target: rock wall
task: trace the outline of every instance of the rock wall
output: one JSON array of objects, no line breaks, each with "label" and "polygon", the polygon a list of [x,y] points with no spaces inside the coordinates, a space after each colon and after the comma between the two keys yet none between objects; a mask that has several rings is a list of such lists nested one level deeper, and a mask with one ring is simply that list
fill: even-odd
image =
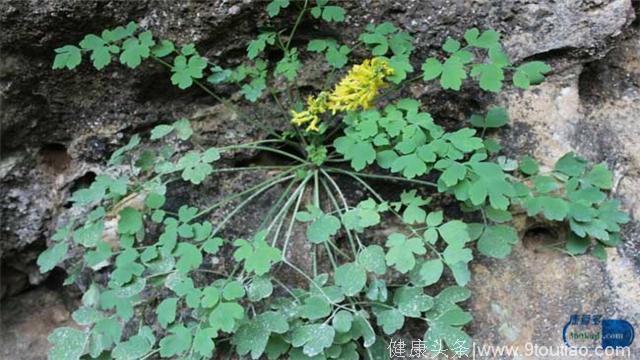
[{"label": "rock wall", "polygon": [[[470,88],[455,94],[419,84],[410,88],[439,122],[454,123],[466,119],[472,111],[493,103],[507,105],[513,122],[500,135],[509,155],[532,153],[549,166],[565,151],[573,150],[593,161],[606,161],[615,171],[615,192],[634,219],[624,230],[625,243],[612,251],[606,265],[589,258],[572,259],[536,249],[535,238],[551,236],[523,229],[524,241],[507,261],[480,261],[474,268],[474,312],[478,319],[473,326],[477,341],[502,344],[534,342],[554,345],[560,342],[557,330],[571,313],[596,310],[625,318],[635,314],[635,324],[640,325],[640,180],[640,30],[636,18],[640,5],[629,0],[537,0],[342,1],[348,13],[346,25],[330,26],[306,18],[300,29],[300,45],[320,33],[352,41],[368,22],[392,21],[416,37],[417,58],[423,58],[437,49],[447,36],[460,36],[468,27],[493,28],[503,33],[506,49],[515,61],[539,59],[549,62],[555,70],[545,84],[530,91],[509,90],[496,98]],[[135,20],[158,35],[180,43],[195,42],[202,54],[226,67],[240,62],[247,42],[266,21],[263,1],[174,1],[2,0],[0,5],[0,84],[1,104],[0,219],[0,254],[2,261],[2,305],[30,303],[9,298],[30,299],[40,294],[30,288],[45,281],[33,263],[55,227],[68,213],[66,198],[69,192],[91,180],[98,173],[107,156],[133,132],[144,130],[158,122],[194,115],[207,117],[202,133],[203,140],[214,145],[262,136],[259,131],[219,110],[211,100],[195,88],[184,92],[170,85],[166,70],[149,63],[134,71],[112,65],[98,74],[85,63],[74,71],[51,71],[54,48],[78,41],[86,34]],[[10,336],[11,330],[2,334],[3,348],[24,349]],[[302,80],[304,86],[314,86],[323,74],[317,69]],[[33,332],[33,345],[50,330],[44,326]],[[278,20],[281,25],[293,21],[291,8]],[[24,326],[17,322],[6,322],[3,310],[4,326]],[[540,323],[558,317],[557,323]],[[231,89],[221,89],[229,96]]]}]

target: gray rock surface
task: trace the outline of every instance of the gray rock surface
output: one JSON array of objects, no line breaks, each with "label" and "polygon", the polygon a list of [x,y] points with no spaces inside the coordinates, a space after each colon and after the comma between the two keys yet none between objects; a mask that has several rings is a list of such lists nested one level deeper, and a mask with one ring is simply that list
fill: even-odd
[{"label": "gray rock surface", "polygon": [[[508,91],[496,98],[470,88],[459,94],[417,85],[410,89],[442,123],[451,125],[467,118],[471,112],[496,103],[507,105],[512,119],[511,127],[500,134],[509,156],[532,153],[549,166],[564,152],[573,150],[593,161],[606,161],[615,171],[616,195],[632,214],[633,222],[624,229],[625,244],[610,252],[610,258],[604,266],[589,258],[573,259],[519,245],[513,256],[503,262],[481,261],[474,266],[474,298],[470,304],[477,318],[472,329],[478,342],[498,344],[523,344],[530,341],[546,345],[559,343],[558,328],[572,312],[601,310],[605,313],[630,318],[640,327],[640,194],[640,122],[640,40],[637,20],[632,24],[640,6],[628,0],[590,0],[430,1],[409,0],[403,1],[354,1],[342,3],[348,12],[347,27],[322,25],[306,19],[300,29],[300,45],[318,34],[335,36],[351,42],[368,22],[392,21],[416,36],[417,58],[423,58],[438,48],[447,36],[460,36],[468,27],[493,28],[503,33],[506,49],[515,61],[543,59],[555,68],[547,83],[530,91]],[[226,66],[239,63],[247,42],[266,21],[262,1],[166,1],[0,0],[0,86],[2,126],[0,172],[0,251],[3,264],[3,293],[17,293],[22,288],[42,281],[32,264],[61,218],[69,215],[65,205],[68,194],[98,173],[109,153],[123,144],[129,134],[182,116],[201,117],[199,141],[209,144],[224,144],[263,136],[259,131],[229,115],[196,88],[184,92],[170,85],[166,71],[156,64],[146,64],[134,71],[113,65],[99,73],[84,64],[75,71],[51,71],[53,49],[68,43],[77,43],[84,34],[136,20],[156,34],[180,43],[195,42],[203,55]],[[229,177],[216,184],[217,191],[233,191],[239,179]],[[303,80],[304,85],[314,86],[323,75],[320,68]],[[279,19],[280,24],[291,24],[293,11]],[[522,224],[522,237],[537,239],[525,230],[533,224]],[[258,109],[259,115],[270,112],[268,104]],[[232,96],[231,89],[222,88],[221,93]],[[8,279],[17,285],[6,287]],[[15,341],[3,336],[3,342]]]}]

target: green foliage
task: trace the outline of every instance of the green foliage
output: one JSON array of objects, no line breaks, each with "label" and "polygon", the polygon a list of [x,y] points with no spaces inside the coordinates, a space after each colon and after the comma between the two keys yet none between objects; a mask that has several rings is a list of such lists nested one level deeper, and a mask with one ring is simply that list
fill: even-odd
[{"label": "green foliage", "polygon": [[[416,99],[394,95],[410,82],[437,80],[443,89],[459,91],[467,78],[476,78],[481,89],[498,93],[510,75],[515,86],[524,89],[542,82],[552,68],[538,60],[513,66],[500,45],[500,34],[492,30],[469,29],[461,39],[447,37],[440,54],[415,62],[412,36],[388,22],[368,25],[353,48],[365,46],[374,57],[385,58],[390,70],[379,85],[361,84],[372,97],[349,111],[328,110],[337,71],[350,63],[352,39],[308,39],[307,47],[290,47],[299,44],[294,35],[305,15],[336,25],[346,19],[345,9],[323,0],[294,3],[288,0],[273,0],[265,7],[269,18],[300,9],[292,24],[270,23],[246,48],[248,61],[227,69],[200,55],[194,44],[177,45],[133,24],[85,36],[78,44],[56,48],[53,69],[75,69],[86,54],[98,71],[117,61],[133,69],[149,58],[166,67],[171,82],[182,90],[196,85],[232,111],[237,118],[252,123],[267,140],[205,148],[188,120],[164,121],[150,130],[148,143],[137,133],[111,155],[106,168],[87,187],[74,191],[70,198],[76,218],[53,234],[50,247],[39,256],[37,263],[43,273],[62,263],[71,272],[68,282],[92,280],[72,318],[82,329],[63,327],[50,334],[51,359],[108,358],[120,359],[165,358],[202,359],[236,355],[241,358],[340,359],[383,358],[387,350],[386,336],[422,328],[429,351],[471,349],[471,339],[464,329],[472,319],[462,303],[472,295],[464,286],[472,279],[468,264],[478,255],[500,258],[508,256],[518,241],[518,232],[511,223],[513,206],[525,209],[527,215],[566,225],[570,232],[562,250],[574,256],[589,253],[606,260],[605,247],[620,243],[620,229],[630,219],[607,194],[613,187],[612,174],[604,164],[591,165],[573,153],[563,156],[549,172],[529,155],[513,159],[499,154],[502,147],[485,133],[509,124],[507,109],[496,106],[470,117],[469,126],[443,127]],[[291,121],[289,110],[317,117],[318,132],[297,127],[283,132],[270,127],[276,114],[252,110],[248,117],[233,102],[257,102],[265,92],[271,96],[266,104],[282,113],[284,122]],[[304,88],[297,88],[297,82],[307,82],[308,53],[322,53],[330,68],[322,98],[307,99]],[[238,151],[274,155],[277,164],[260,165],[244,161],[236,167],[226,167]],[[252,172],[232,187],[224,186],[211,177]],[[393,182],[404,189],[399,196],[377,191],[382,182]],[[220,94],[236,90],[238,95],[223,99],[209,86],[225,84]],[[420,61],[422,73],[416,78],[408,78]],[[378,228],[389,236],[380,240]]]},{"label": "green foliage", "polygon": [[330,0],[316,0],[316,6],[310,9],[311,15],[315,18],[321,18],[328,22],[343,22],[345,18],[345,11],[342,7],[333,5],[328,5]]},{"label": "green foliage", "polygon": [[[481,32],[476,27],[466,31],[463,37],[466,44],[463,48],[459,40],[448,37],[442,48],[448,57],[442,61],[435,57],[427,58],[422,66],[423,79],[427,81],[440,78],[440,84],[443,89],[460,90],[464,80],[471,76],[478,79],[480,88],[486,91],[499,92],[502,88],[506,70],[512,69],[511,63],[500,43],[500,34],[493,30],[488,30]],[[540,84],[544,79],[544,74],[549,73],[552,69],[543,62],[534,61],[522,64],[516,68],[513,74],[513,82],[515,86],[526,89],[531,85]],[[484,57],[478,58],[481,54]]]}]

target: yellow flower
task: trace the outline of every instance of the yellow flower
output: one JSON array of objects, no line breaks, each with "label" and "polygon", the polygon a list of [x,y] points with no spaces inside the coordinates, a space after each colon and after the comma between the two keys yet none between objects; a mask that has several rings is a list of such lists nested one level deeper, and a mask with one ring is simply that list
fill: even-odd
[{"label": "yellow flower", "polygon": [[393,70],[390,66],[388,60],[384,58],[375,58],[366,60],[361,64],[355,65],[340,82],[331,94],[325,91],[320,92],[316,97],[310,96],[307,99],[307,106],[306,110],[300,111],[291,111],[292,117],[292,123],[297,126],[307,125],[306,132],[319,131],[318,125],[320,121],[319,115],[324,113],[329,109],[334,114],[339,111],[353,111],[359,108],[366,109],[371,108],[379,90],[387,85],[384,80],[388,76],[393,75]]},{"label": "yellow flower", "polygon": [[311,111],[306,110],[298,112],[297,112],[293,110],[291,111],[292,119],[292,123],[297,126],[301,126],[309,122],[315,120],[313,119],[318,117],[310,112]]},{"label": "yellow flower", "polygon": [[309,96],[307,100],[307,109],[299,112],[291,111],[292,117],[292,123],[297,126],[301,126],[305,124],[309,123],[306,129],[307,132],[314,131],[319,131],[318,125],[320,121],[319,115],[327,111],[327,101],[328,93],[323,91],[315,97]]},{"label": "yellow flower", "polygon": [[387,85],[384,81],[385,77],[393,74],[393,70],[390,66],[388,60],[383,58],[366,59],[362,64],[354,66],[335,88],[328,98],[328,107],[334,114],[339,111],[351,111],[356,110],[360,107],[364,109],[372,108],[374,100],[380,89]]},{"label": "yellow flower", "polygon": [[327,99],[329,95],[326,91],[322,91],[315,97],[309,96],[307,100],[308,110],[312,113],[317,114],[321,114],[327,111]]}]

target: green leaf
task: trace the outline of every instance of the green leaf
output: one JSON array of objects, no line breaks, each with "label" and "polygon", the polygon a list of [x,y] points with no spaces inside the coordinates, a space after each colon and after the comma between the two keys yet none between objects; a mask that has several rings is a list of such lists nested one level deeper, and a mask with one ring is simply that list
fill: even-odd
[{"label": "green leaf", "polygon": [[242,298],[245,294],[244,288],[240,282],[234,280],[226,283],[223,289],[222,293],[224,300],[234,300]]},{"label": "green leaf", "polygon": [[445,185],[450,187],[456,185],[460,180],[464,179],[467,172],[467,168],[461,164],[454,161],[450,161],[448,166],[443,172],[440,178]]},{"label": "green leaf", "polygon": [[456,148],[463,152],[470,152],[474,150],[480,149],[484,146],[481,138],[474,136],[476,133],[476,129],[464,128],[454,132],[446,134],[445,138]]},{"label": "green leaf", "polygon": [[164,337],[159,343],[161,357],[173,357],[181,354],[187,351],[191,348],[192,339],[192,335],[190,330],[179,324],[169,329],[170,335]]},{"label": "green leaf", "polygon": [[442,254],[445,262],[449,265],[453,265],[461,262],[466,263],[473,259],[473,256],[471,250],[467,248],[464,248],[464,244],[460,243],[455,243],[448,246],[447,247]]},{"label": "green leaf", "polygon": [[441,211],[435,211],[429,213],[426,218],[426,222],[429,227],[433,227],[438,226],[443,223],[443,212]]},{"label": "green leaf", "polygon": [[472,28],[465,33],[465,39],[469,45],[474,46],[480,48],[489,49],[499,45],[500,34],[494,30],[488,30],[484,31],[478,36],[479,32],[476,28]]},{"label": "green leaf", "polygon": [[253,59],[257,57],[265,48],[267,44],[274,45],[276,37],[276,32],[266,32],[259,35],[257,39],[251,41],[248,46],[247,52],[249,59]]},{"label": "green leaf", "polygon": [[505,108],[501,107],[493,107],[487,112],[486,117],[482,118],[481,116],[472,117],[471,123],[474,127],[483,128],[498,128],[503,126],[508,123],[508,115]]},{"label": "green leaf", "polygon": [[420,284],[418,285],[425,287],[437,283],[440,279],[444,269],[444,263],[439,259],[433,259],[424,262],[420,265],[418,273]]},{"label": "green leaf", "polygon": [[187,59],[183,54],[175,57],[172,70],[173,74],[171,77],[171,81],[173,85],[177,85],[181,89],[186,89],[192,85],[194,79],[199,79],[203,77],[203,71],[207,66],[207,61],[197,54],[193,54]]},{"label": "green leaf", "polygon": [[442,47],[443,50],[449,53],[453,53],[459,50],[460,48],[460,42],[450,37],[448,37]]},{"label": "green leaf", "polygon": [[365,286],[367,277],[365,271],[362,266],[356,263],[347,263],[338,267],[335,272],[335,283],[342,288],[345,295],[349,296],[353,296],[359,293]]},{"label": "green leaf", "polygon": [[150,47],[156,43],[151,38],[151,33],[147,31],[148,32],[141,33],[138,38],[129,38],[124,41],[122,45],[122,51],[119,58],[120,62],[131,68],[134,68],[140,65],[142,59],[146,59],[150,54]]},{"label": "green leaf", "polygon": [[584,172],[586,165],[586,160],[583,159],[577,156],[572,152],[566,154],[556,162],[554,170],[561,173],[565,174],[569,176],[581,176]]},{"label": "green leaf", "polygon": [[182,242],[178,244],[175,254],[179,259],[176,264],[176,268],[179,272],[183,273],[187,273],[192,270],[197,269],[202,263],[203,259],[201,251],[195,245],[188,243]]},{"label": "green leaf", "polygon": [[266,88],[266,80],[262,76],[258,78],[254,78],[249,84],[245,84],[241,87],[241,91],[246,99],[254,103],[262,94],[262,93]]},{"label": "green leaf", "polygon": [[91,50],[92,53],[90,58],[93,62],[94,67],[99,71],[111,62],[111,53],[108,44],[101,38],[93,34],[90,34],[85,36],[83,40],[79,43],[81,48],[87,50]]},{"label": "green leaf", "polygon": [[529,86],[538,84],[545,80],[544,74],[548,73],[552,70],[550,66],[540,61],[531,61],[523,64],[519,66],[513,76],[513,84],[517,87],[524,89],[528,89]]},{"label": "green leaf", "polygon": [[468,192],[469,198],[473,205],[482,205],[488,196],[492,208],[502,210],[506,210],[509,205],[509,201],[508,197],[514,195],[514,189],[510,182],[506,180],[506,175],[498,164],[486,162],[480,162],[476,163],[471,163],[471,167],[477,178],[470,184]]},{"label": "green leaf", "polygon": [[291,338],[291,344],[295,347],[299,347],[304,345],[303,351],[305,355],[312,357],[322,353],[322,351],[332,345],[335,335],[335,330],[330,326],[323,324],[313,324],[309,325],[305,325],[294,329]]},{"label": "green leaf", "polygon": [[348,332],[351,328],[353,319],[353,317],[351,313],[345,310],[339,310],[335,315],[332,321],[332,325],[337,332],[344,333]]},{"label": "green leaf", "polygon": [[453,220],[439,226],[438,230],[441,237],[449,244],[463,244],[471,240],[467,229],[467,225],[463,222],[459,220]]},{"label": "green leaf", "polygon": [[[176,132],[178,138],[181,140],[185,141],[189,139],[193,133],[189,120],[182,118],[173,123],[172,125]],[[209,162],[211,161],[206,161]]]},{"label": "green leaf", "polygon": [[123,234],[135,234],[143,228],[142,214],[137,210],[130,207],[126,207],[119,212],[120,218],[118,222],[118,233]]},{"label": "green leaf", "polygon": [[461,356],[462,356],[468,353],[473,345],[472,340],[460,327],[450,325],[442,321],[432,321],[424,337],[424,341],[427,345],[427,349],[433,353],[441,352],[443,348],[442,342],[444,342],[451,351],[456,351]]},{"label": "green leaf", "polygon": [[418,287],[413,287],[405,286],[397,289],[394,295],[393,301],[400,313],[407,317],[420,318],[422,313],[432,308],[434,304],[433,298],[425,294],[424,293],[422,288]]},{"label": "green leaf", "polygon": [[381,326],[385,334],[389,335],[393,334],[402,328],[404,324],[404,316],[399,310],[395,309],[386,309],[376,313],[377,322],[379,326]]},{"label": "green leaf", "polygon": [[87,339],[89,334],[79,330],[67,327],[60,327],[62,328],[57,328],[48,336],[48,340],[53,346],[49,352],[49,359],[56,360],[68,360],[79,359],[83,355]]},{"label": "green leaf", "polygon": [[550,176],[539,175],[533,178],[533,182],[536,189],[539,193],[548,193],[553,191],[557,189],[558,185],[554,178]]},{"label": "green leaf", "polygon": [[459,91],[463,80],[467,78],[467,75],[463,64],[459,58],[455,57],[451,57],[444,62],[440,79],[440,83],[443,89],[450,89],[454,90]]},{"label": "green leaf", "polygon": [[165,328],[175,320],[176,314],[176,309],[178,298],[173,297],[171,298],[166,298],[160,303],[156,309],[156,313],[158,318],[158,321],[163,328]]},{"label": "green leaf", "polygon": [[306,233],[307,237],[310,242],[317,244],[325,242],[329,240],[331,236],[336,234],[340,227],[340,220],[336,217],[332,215],[323,214],[308,225]]},{"label": "green leaf", "polygon": [[332,46],[329,46],[326,52],[325,56],[328,63],[335,68],[339,69],[343,67],[347,64],[348,60],[348,56],[351,52],[351,50],[348,46],[344,45],[338,47],[336,45]]},{"label": "green leaf", "polygon": [[583,179],[585,181],[592,185],[596,186],[601,189],[608,190],[612,189],[612,180],[613,174],[607,168],[603,163],[594,166],[587,174]]},{"label": "green leaf", "polygon": [[68,242],[60,242],[51,247],[46,250],[40,254],[37,260],[37,264],[41,273],[46,273],[52,269],[66,257],[68,250]]},{"label": "green leaf", "polygon": [[418,157],[414,152],[413,154],[405,155],[399,157],[394,160],[391,165],[391,172],[401,172],[404,177],[408,179],[411,179],[424,174],[427,172],[427,167],[424,161]]},{"label": "green leaf", "polygon": [[376,153],[371,143],[354,139],[346,136],[343,136],[338,138],[333,142],[337,152],[343,155],[346,160],[351,160],[351,166],[354,170],[359,171],[365,168],[366,165],[373,163],[376,157]]},{"label": "green leaf", "polygon": [[368,245],[358,256],[358,263],[363,266],[366,270],[374,273],[380,275],[384,275],[386,271],[385,255],[384,250],[381,246],[377,245]]},{"label": "green leaf", "polygon": [[202,293],[201,306],[205,308],[211,308],[215,306],[219,301],[221,296],[220,291],[217,287],[212,286],[208,286],[203,289]]},{"label": "green leaf", "polygon": [[245,359],[244,355],[250,352],[252,359],[258,359],[265,350],[269,339],[270,332],[260,321],[252,321],[240,327],[233,337],[232,341],[236,348],[237,353]]},{"label": "green leaf", "polygon": [[537,161],[530,156],[528,155],[524,155],[526,156],[522,157],[519,163],[519,169],[523,174],[528,175],[536,175],[539,171],[539,165]]},{"label": "green leaf", "polygon": [[276,75],[282,75],[289,81],[293,81],[302,65],[298,59],[297,50],[295,47],[285,54],[281,60],[277,64],[274,73]]},{"label": "green leaf", "polygon": [[272,294],[273,290],[273,286],[269,277],[267,276],[258,276],[253,279],[247,290],[248,299],[253,302],[259,301],[268,297]]},{"label": "green leaf", "polygon": [[389,65],[393,70],[393,74],[386,78],[390,81],[396,84],[398,84],[407,77],[407,73],[413,72],[413,68],[409,59],[408,54],[404,54],[402,55],[396,55],[392,56],[389,60]]},{"label": "green leaf", "polygon": [[52,69],[62,69],[66,67],[67,69],[72,70],[80,64],[82,60],[81,53],[81,49],[75,46],[71,45],[67,45],[60,48],[55,49],[56,54],[53,65]]},{"label": "green leaf", "polygon": [[203,248],[204,251],[210,254],[216,254],[219,250],[223,243],[223,239],[218,237],[210,239],[209,239],[204,243]]},{"label": "green leaf", "polygon": [[161,40],[153,47],[151,49],[152,54],[157,57],[163,57],[168,55],[172,53],[175,49],[174,43],[168,40]]},{"label": "green leaf", "polygon": [[199,328],[196,332],[196,334],[193,340],[193,350],[197,353],[206,358],[211,358],[215,347],[215,345],[212,339],[217,336],[217,332],[212,328],[207,328],[203,329]]},{"label": "green leaf", "polygon": [[268,5],[266,9],[269,16],[269,17],[273,17],[277,16],[280,12],[281,9],[286,8],[289,6],[289,0],[272,0]]},{"label": "green leaf", "polygon": [[318,296],[311,296],[306,299],[305,300],[300,312],[300,316],[308,319],[313,321],[327,317],[331,312],[332,308],[324,296]]},{"label": "green leaf", "polygon": [[414,254],[424,255],[427,252],[420,238],[415,238],[407,239],[403,234],[396,233],[389,235],[386,245],[389,249],[385,257],[388,266],[395,266],[396,270],[402,273],[406,273],[414,267],[416,262],[415,259]]},{"label": "green leaf", "polygon": [[563,199],[550,196],[540,196],[531,198],[524,202],[524,206],[527,210],[527,214],[530,216],[534,216],[541,212],[542,212],[545,217],[550,220],[561,221],[565,219],[569,211],[569,204]]},{"label": "green leaf", "polygon": [[606,262],[608,256],[606,250],[602,244],[598,243],[591,248],[591,252],[593,255],[595,257],[601,261]]},{"label": "green leaf", "polygon": [[478,76],[480,80],[479,82],[480,88],[486,91],[499,92],[502,88],[502,81],[504,80],[504,76],[502,68],[496,65],[492,64],[477,64],[472,67],[471,74],[473,76]]},{"label": "green leaf", "polygon": [[250,243],[248,241],[241,239],[237,239],[233,244],[239,248],[234,253],[234,259],[237,261],[244,261],[244,267],[247,272],[255,272],[256,275],[263,275],[269,271],[273,263],[279,261],[282,255],[279,249],[269,246],[264,239],[257,239]]},{"label": "green leaf", "polygon": [[439,77],[443,70],[443,65],[435,58],[431,57],[426,60],[423,64],[421,68],[423,72],[423,80],[428,81]]},{"label": "green leaf", "polygon": [[232,332],[238,320],[242,319],[244,316],[244,309],[238,304],[234,302],[222,302],[216,306],[209,316],[209,322],[212,328],[216,330],[222,330],[229,333]]},{"label": "green leaf", "polygon": [[340,22],[344,21],[345,17],[345,11],[342,7],[338,6],[325,6],[323,9],[322,13],[322,17],[324,21],[331,22]]},{"label": "green leaf", "polygon": [[352,209],[345,212],[342,218],[342,222],[345,228],[349,230],[354,230],[361,233],[366,228],[379,224],[380,222],[379,208],[373,199],[366,199],[368,200],[361,201],[355,209]]},{"label": "green leaf", "polygon": [[566,250],[572,255],[580,255],[585,253],[592,243],[588,237],[580,237],[572,233],[570,233],[568,240],[566,244]]},{"label": "green leaf", "polygon": [[138,359],[146,355],[151,349],[156,339],[153,337],[152,332],[148,327],[144,327],[139,331],[138,335],[133,336],[126,341],[118,343],[111,354],[116,360],[131,360]]},{"label": "green leaf", "polygon": [[174,129],[172,125],[167,125],[163,124],[157,126],[152,129],[150,139],[152,140],[156,140],[161,138],[169,134]]},{"label": "green leaf", "polygon": [[518,237],[517,233],[513,227],[504,225],[498,225],[494,226],[490,226],[486,227],[484,232],[478,241],[478,250],[485,255],[501,259],[506,257],[511,251],[511,246],[518,242]]}]

